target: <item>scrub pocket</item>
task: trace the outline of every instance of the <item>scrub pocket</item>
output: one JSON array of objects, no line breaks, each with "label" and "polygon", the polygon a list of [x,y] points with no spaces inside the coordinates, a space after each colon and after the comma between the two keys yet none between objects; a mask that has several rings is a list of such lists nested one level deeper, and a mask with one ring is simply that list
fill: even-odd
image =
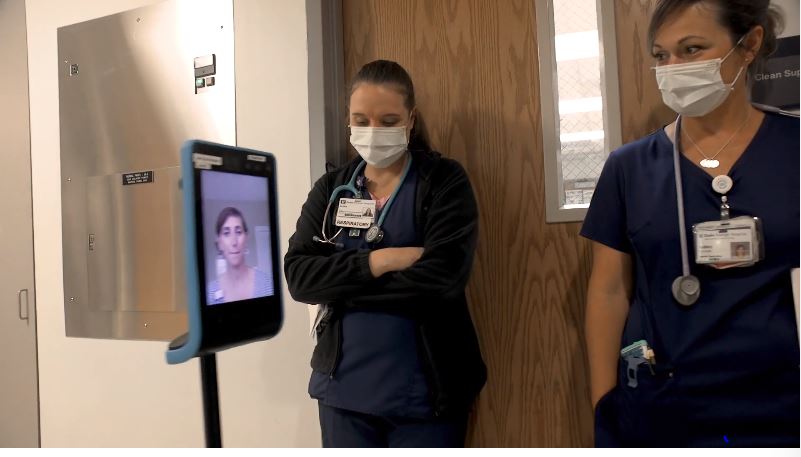
[{"label": "scrub pocket", "polygon": [[595,447],[601,448],[618,447],[623,446],[622,442],[619,438],[619,430],[617,416],[616,400],[621,389],[619,385],[615,385],[612,389],[601,397],[596,406],[594,416],[595,416],[594,423]]},{"label": "scrub pocket", "polygon": [[595,409],[595,447],[681,447],[686,445],[689,432],[682,406],[681,393],[677,390],[676,379],[664,370],[653,375],[645,363],[637,368],[638,384],[637,388],[627,387],[625,365],[620,363],[618,384],[600,399]]}]

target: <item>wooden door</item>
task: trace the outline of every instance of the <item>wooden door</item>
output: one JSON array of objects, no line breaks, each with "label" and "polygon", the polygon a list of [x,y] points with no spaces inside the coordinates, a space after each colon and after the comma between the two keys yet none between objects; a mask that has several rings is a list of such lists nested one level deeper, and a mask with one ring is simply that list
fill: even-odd
[{"label": "wooden door", "polygon": [[[495,447],[592,446],[592,421],[583,330],[584,301],[591,264],[590,244],[578,236],[580,223],[545,224],[544,174],[539,103],[536,21],[533,0],[343,0],[345,78],[350,79],[361,65],[378,58],[396,60],[411,73],[417,92],[418,106],[426,122],[434,148],[462,163],[470,176],[480,206],[480,240],[468,292],[471,309],[490,377],[476,404],[467,445]],[[644,115],[659,101],[644,44],[650,1],[618,1],[619,53],[621,68],[630,68],[636,62],[642,72],[621,71],[623,88],[637,87],[622,97],[624,137],[628,142],[658,124],[656,116]]]}]

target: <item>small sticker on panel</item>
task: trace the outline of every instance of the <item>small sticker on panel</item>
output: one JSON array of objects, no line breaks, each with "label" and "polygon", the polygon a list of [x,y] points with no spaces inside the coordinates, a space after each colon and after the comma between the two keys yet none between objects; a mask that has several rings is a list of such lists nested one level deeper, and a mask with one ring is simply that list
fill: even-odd
[{"label": "small sticker on panel", "polygon": [[266,162],[266,157],[258,155],[253,155],[249,154],[247,157],[248,160],[258,162]]},{"label": "small sticker on panel", "polygon": [[122,174],[122,186],[129,185],[148,183],[152,183],[154,180],[154,171],[141,171],[143,172],[126,173]]}]

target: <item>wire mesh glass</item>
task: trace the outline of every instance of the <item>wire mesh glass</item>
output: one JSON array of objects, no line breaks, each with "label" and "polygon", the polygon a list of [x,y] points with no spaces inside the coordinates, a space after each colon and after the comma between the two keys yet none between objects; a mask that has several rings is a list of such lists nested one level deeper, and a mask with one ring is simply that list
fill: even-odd
[{"label": "wire mesh glass", "polygon": [[596,11],[596,0],[553,0],[555,56],[557,67],[557,84],[560,146],[559,157],[564,206],[585,206],[589,204],[606,157],[604,146],[604,128],[598,26]]}]

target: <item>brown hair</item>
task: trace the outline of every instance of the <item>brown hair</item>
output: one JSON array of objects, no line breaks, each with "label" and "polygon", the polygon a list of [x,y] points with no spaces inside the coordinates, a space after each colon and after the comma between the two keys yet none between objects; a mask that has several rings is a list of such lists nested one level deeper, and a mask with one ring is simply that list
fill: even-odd
[{"label": "brown hair", "polygon": [[[407,71],[398,63],[387,60],[376,60],[364,65],[350,82],[349,99],[358,86],[364,83],[391,86],[404,97],[404,107],[411,112],[416,106],[414,86],[411,78]],[[427,132],[422,116],[417,109],[414,125],[410,134],[409,149],[430,150]]]},{"label": "brown hair", "polygon": [[770,4],[770,0],[659,0],[651,16],[648,32],[648,40],[649,48],[653,46],[656,32],[671,16],[689,7],[700,4],[710,7],[716,14],[718,23],[728,30],[733,43],[737,42],[756,26],[762,26],[764,30],[762,45],[755,58],[754,65],[750,66],[748,72],[752,75],[775,50],[777,45],[777,36],[783,27],[783,22],[780,10]]},{"label": "brown hair", "polygon": [[248,231],[247,224],[244,217],[240,211],[236,208],[232,207],[225,207],[219,214],[215,225],[216,229],[216,234],[219,235],[223,226],[225,222],[229,217],[234,216],[240,218],[243,228],[246,234]]}]

